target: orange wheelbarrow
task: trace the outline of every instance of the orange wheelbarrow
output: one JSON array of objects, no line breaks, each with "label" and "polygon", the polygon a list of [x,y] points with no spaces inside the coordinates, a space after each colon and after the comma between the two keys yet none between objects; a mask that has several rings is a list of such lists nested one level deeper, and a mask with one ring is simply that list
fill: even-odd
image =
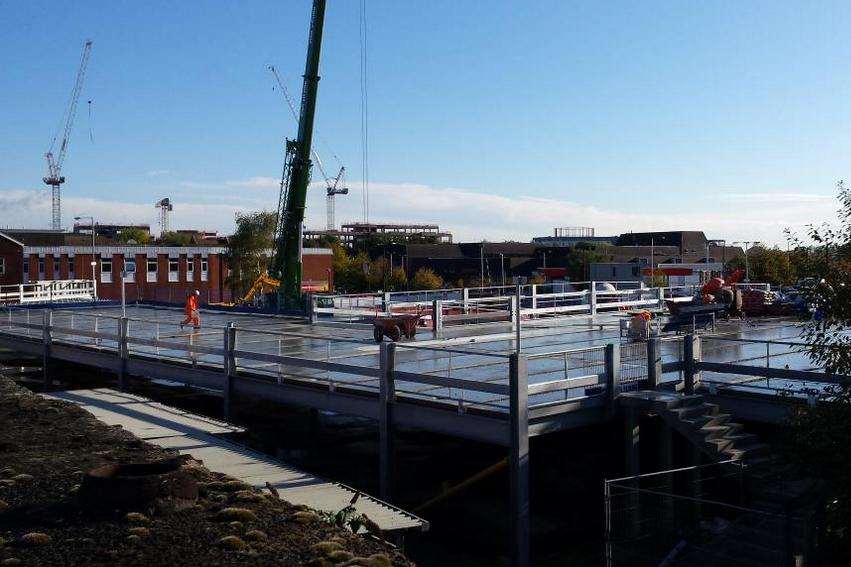
[{"label": "orange wheelbarrow", "polygon": [[376,343],[381,343],[385,335],[392,341],[396,342],[403,338],[413,339],[416,335],[418,322],[421,318],[420,314],[407,313],[387,316],[378,316],[373,319],[373,323],[374,327],[373,332]]}]

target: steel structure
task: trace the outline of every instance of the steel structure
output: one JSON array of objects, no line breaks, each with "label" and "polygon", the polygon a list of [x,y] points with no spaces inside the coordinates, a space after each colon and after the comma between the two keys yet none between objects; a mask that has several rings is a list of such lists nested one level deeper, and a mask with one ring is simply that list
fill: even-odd
[{"label": "steel structure", "polygon": [[61,230],[61,186],[65,181],[65,177],[61,173],[66,156],[73,124],[76,114],[79,99],[92,47],[92,40],[87,40],[84,47],[74,86],[64,116],[64,126],[57,156],[53,153],[58,137],[58,132],[51,141],[51,145],[45,156],[47,163],[47,174],[42,181],[52,189],[52,230]]},{"label": "steel structure", "polygon": [[301,258],[302,236],[307,191],[311,172],[311,152],[317,93],[318,89],[321,46],[326,4],[325,0],[314,0],[312,11],[297,138],[286,142],[286,154],[277,210],[278,214],[274,245],[275,249],[270,274],[274,278],[282,282],[278,292],[278,306],[286,308],[301,308],[301,296],[302,262]]},{"label": "steel structure", "polygon": [[[325,182],[326,192],[326,229],[330,231],[335,229],[335,195],[347,195],[349,191],[345,184],[345,167],[340,164],[340,169],[337,175],[333,178],[329,177],[319,156],[315,149],[311,149],[311,153],[316,165],[320,172]],[[299,120],[299,116],[296,110],[294,101],[275,67],[270,65],[269,68],[275,78],[279,88],[297,124]]]},{"label": "steel structure", "polygon": [[161,236],[170,231],[170,214],[173,209],[173,204],[171,203],[169,198],[163,198],[155,204],[155,207],[159,209],[160,213],[159,223],[161,231]]}]

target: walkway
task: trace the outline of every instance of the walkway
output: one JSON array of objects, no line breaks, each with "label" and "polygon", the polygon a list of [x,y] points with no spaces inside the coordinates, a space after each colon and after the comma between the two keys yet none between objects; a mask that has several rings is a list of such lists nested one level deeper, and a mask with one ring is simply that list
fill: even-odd
[{"label": "walkway", "polygon": [[[166,448],[174,449],[203,462],[208,469],[225,474],[257,487],[265,487],[267,482],[276,488],[282,499],[294,504],[301,504],[317,510],[335,512],[347,506],[357,491],[347,486],[316,477],[220,437],[223,434],[241,432],[240,428],[160,404],[143,397],[106,388],[58,392],[47,395],[53,398],[76,403],[108,425],[119,425],[144,441]],[[355,506],[358,512],[365,514],[384,531],[415,529],[427,530],[428,523],[417,517],[362,493]]]}]

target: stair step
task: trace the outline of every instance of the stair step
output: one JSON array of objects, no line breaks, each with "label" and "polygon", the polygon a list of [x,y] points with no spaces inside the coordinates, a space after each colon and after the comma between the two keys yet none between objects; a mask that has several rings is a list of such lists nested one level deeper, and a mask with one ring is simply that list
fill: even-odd
[{"label": "stair step", "polygon": [[697,429],[697,433],[703,436],[705,440],[722,438],[734,444],[734,440],[729,438],[727,435],[729,432],[729,428],[725,426],[721,425],[719,426],[707,426]]},{"label": "stair step", "polygon": [[745,460],[765,456],[771,454],[771,446],[767,444],[758,442],[749,441],[742,444],[736,442],[732,448],[743,451]]},{"label": "stair step", "polygon": [[681,420],[695,427],[700,428],[706,426],[725,425],[732,417],[731,415],[724,413],[720,413],[713,415],[701,415],[694,418]]},{"label": "stair step", "polygon": [[709,415],[714,415],[719,413],[719,408],[716,404],[700,403],[702,404],[691,405],[683,407],[675,408],[671,411],[676,415],[679,420],[683,421],[700,416]]},{"label": "stair step", "polygon": [[707,439],[704,439],[703,444],[708,447],[717,452],[726,452],[729,450],[735,450],[732,446],[733,442],[729,440],[722,438],[711,438]]},{"label": "stair step", "polygon": [[742,433],[738,431],[734,430],[730,432],[728,427],[728,432],[724,437],[731,440],[736,444],[754,441],[758,441],[760,439],[757,435],[749,433]]}]

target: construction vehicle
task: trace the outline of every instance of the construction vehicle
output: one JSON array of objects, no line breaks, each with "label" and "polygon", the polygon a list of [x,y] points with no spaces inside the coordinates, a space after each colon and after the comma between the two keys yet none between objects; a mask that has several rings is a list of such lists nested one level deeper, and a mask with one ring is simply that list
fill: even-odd
[{"label": "construction vehicle", "polygon": [[326,0],[314,0],[312,11],[299,119],[297,139],[286,141],[286,150],[277,210],[277,222],[274,237],[274,251],[269,276],[279,281],[280,285],[273,299],[278,309],[302,309],[301,281],[302,277],[302,239],[307,190],[310,180],[312,163],[311,158],[313,132],[319,77],[319,66]]},{"label": "construction vehicle", "polygon": [[60,191],[61,185],[65,183],[65,177],[61,175],[63,165],[66,157],[75,116],[92,46],[92,40],[86,40],[84,47],[74,86],[64,116],[64,126],[57,157],[53,152],[59,136],[59,130],[53,138],[50,147],[45,155],[47,163],[47,175],[43,178],[43,182],[52,188],[52,230],[61,230],[61,200]]},{"label": "construction vehicle", "polygon": [[261,274],[254,282],[249,289],[238,302],[240,304],[248,304],[253,303],[255,297],[260,296],[266,297],[270,294],[277,292],[280,286],[280,281],[271,277],[267,274]]}]

